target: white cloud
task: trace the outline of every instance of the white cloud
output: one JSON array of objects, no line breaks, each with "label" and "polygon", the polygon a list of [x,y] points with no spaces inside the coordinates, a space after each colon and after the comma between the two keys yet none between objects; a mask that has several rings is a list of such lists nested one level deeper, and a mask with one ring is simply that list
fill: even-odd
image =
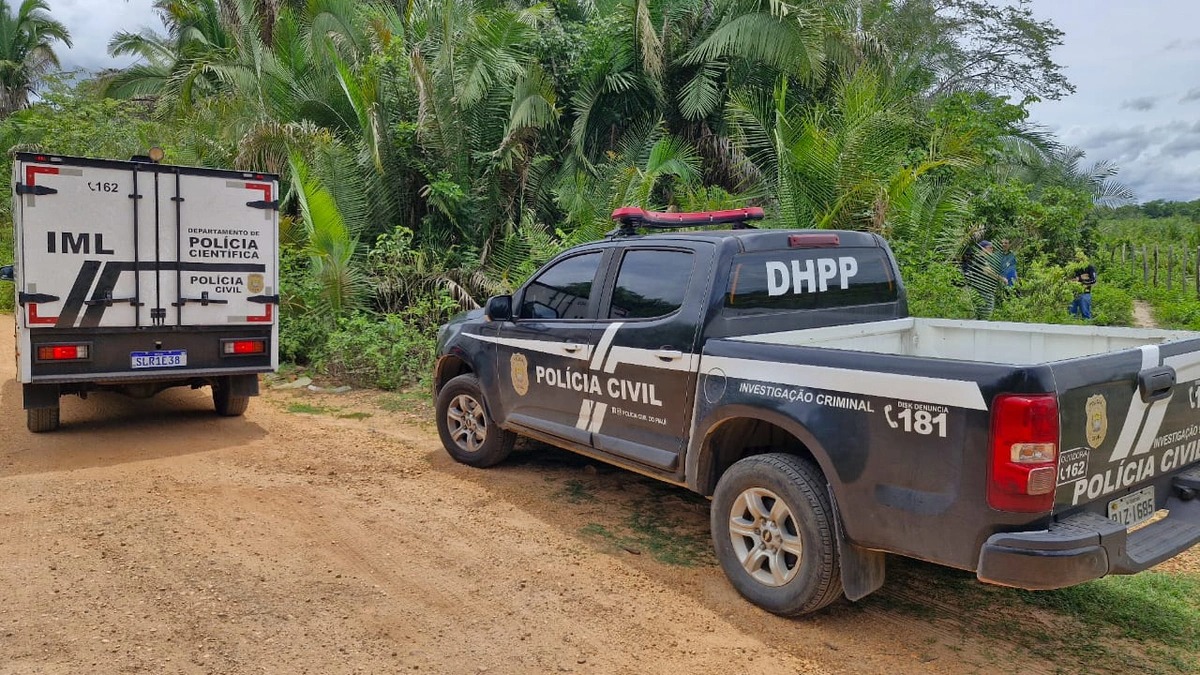
[{"label": "white cloud", "polygon": [[1113,161],[1120,169],[1117,179],[1136,189],[1139,200],[1166,199],[1192,200],[1200,197],[1200,124],[1196,123],[1196,101],[1200,101],[1200,40],[1194,36],[1193,27],[1200,24],[1200,4],[1190,0],[1159,0],[1152,11],[1126,0],[1092,0],[1088,2],[1050,2],[1034,4],[1035,15],[1052,20],[1065,33],[1064,43],[1053,56],[1077,87],[1077,93],[1062,100],[1038,103],[1031,106],[1031,121],[1057,130],[1064,143],[1078,146],[1087,153],[1087,162]]},{"label": "white cloud", "polygon": [[59,46],[56,50],[65,69],[97,70],[109,67],[118,67],[126,65],[132,61],[128,56],[116,61],[107,55],[107,43],[116,32],[124,30],[134,32],[147,28],[162,31],[164,26],[152,7],[153,0],[48,0],[51,15],[66,25],[72,36],[73,47],[69,50]]}]

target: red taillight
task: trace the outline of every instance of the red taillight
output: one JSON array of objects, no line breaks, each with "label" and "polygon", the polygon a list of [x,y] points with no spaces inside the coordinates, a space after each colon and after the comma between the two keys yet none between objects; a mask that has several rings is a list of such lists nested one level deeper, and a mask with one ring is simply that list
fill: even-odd
[{"label": "red taillight", "polygon": [[260,354],[266,352],[266,341],[261,339],[255,340],[231,340],[223,342],[223,353],[226,355],[241,355]]},{"label": "red taillight", "polygon": [[38,361],[75,360],[88,359],[88,345],[84,344],[79,345],[55,345],[39,346],[37,352]]},{"label": "red taillight", "polygon": [[1034,513],[1050,511],[1053,506],[1056,484],[1059,435],[1058,401],[1053,394],[1005,394],[997,397],[993,406],[991,462],[988,490],[988,503],[994,509],[1011,512]]}]

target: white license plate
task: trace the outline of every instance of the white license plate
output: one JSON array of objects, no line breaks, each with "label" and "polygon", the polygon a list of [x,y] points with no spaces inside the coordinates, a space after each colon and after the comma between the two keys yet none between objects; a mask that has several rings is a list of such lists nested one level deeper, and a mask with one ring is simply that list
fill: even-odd
[{"label": "white license plate", "polygon": [[1133,527],[1152,518],[1156,512],[1153,486],[1150,486],[1111,501],[1108,505],[1108,514],[1109,518],[1123,525],[1127,528]]},{"label": "white license plate", "polygon": [[157,350],[155,351],[141,351],[131,352],[131,365],[133,369],[166,368],[187,366],[187,350]]}]

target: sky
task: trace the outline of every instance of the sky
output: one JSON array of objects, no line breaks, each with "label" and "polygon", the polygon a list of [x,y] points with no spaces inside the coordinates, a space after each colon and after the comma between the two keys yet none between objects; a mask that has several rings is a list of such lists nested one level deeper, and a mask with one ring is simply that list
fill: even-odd
[{"label": "sky", "polygon": [[1200,4],[1192,0],[1033,0],[1032,9],[1039,18],[1049,19],[1065,33],[1063,45],[1052,54],[1078,90],[1060,101],[1045,101],[1031,106],[1031,121],[1051,128],[1065,144],[1081,147],[1087,155],[1084,165],[1106,159],[1121,168],[1116,179],[1133,188],[1141,202],[1157,199],[1190,200],[1200,198]]},{"label": "sky", "polygon": [[[1200,198],[1200,2],[1195,0],[1032,0],[1032,8],[1038,17],[1052,20],[1065,33],[1064,44],[1053,53],[1078,91],[1062,100],[1037,103],[1031,107],[1031,121],[1053,130],[1065,144],[1081,147],[1086,153],[1085,165],[1106,159],[1121,168],[1117,179],[1133,188],[1139,201],[1158,199],[1190,200]],[[150,8],[152,0],[48,0],[52,15],[65,23],[73,36],[74,49],[59,51],[64,67],[93,69],[129,65],[130,57],[115,61],[106,55],[107,40],[118,30],[161,29],[161,23]]]}]

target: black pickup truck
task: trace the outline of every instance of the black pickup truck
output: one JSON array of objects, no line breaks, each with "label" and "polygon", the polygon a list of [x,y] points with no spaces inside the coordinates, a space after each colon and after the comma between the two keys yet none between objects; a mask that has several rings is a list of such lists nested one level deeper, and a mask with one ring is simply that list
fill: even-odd
[{"label": "black pickup truck", "polygon": [[[745,222],[762,217],[759,209],[697,214],[662,214],[627,208],[613,213],[621,226],[605,240],[571,249],[552,260],[512,296],[499,296],[441,329],[435,379],[438,431],[452,458],[482,468],[504,460],[518,433],[711,496],[711,531],[718,559],[739,593],[772,613],[792,615],[815,611],[843,595],[856,601],[882,586],[887,552],[976,572],[981,581],[1028,589],[1060,588],[1111,574],[1135,574],[1200,542],[1200,337],[1173,331],[911,318],[895,258],[881,237],[856,231],[753,230]],[[731,224],[732,229],[638,235],[639,228]]]}]

